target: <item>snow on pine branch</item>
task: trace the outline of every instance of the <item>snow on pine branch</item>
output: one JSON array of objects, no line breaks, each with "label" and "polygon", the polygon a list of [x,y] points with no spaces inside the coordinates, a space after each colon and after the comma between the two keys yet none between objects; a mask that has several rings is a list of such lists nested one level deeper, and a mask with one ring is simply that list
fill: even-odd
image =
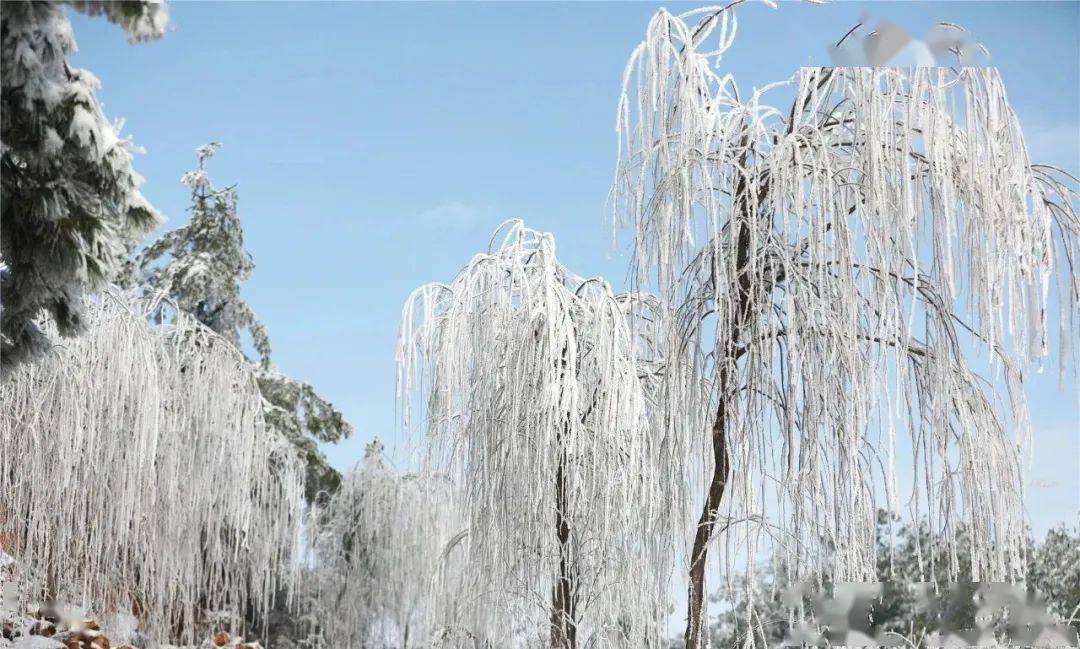
[{"label": "snow on pine branch", "polygon": [[188,223],[164,234],[131,260],[126,282],[151,295],[163,292],[182,309],[243,351],[246,338],[258,357],[250,359],[257,364],[256,376],[264,399],[264,418],[267,425],[293,443],[307,462],[307,498],[312,501],[321,490],[333,490],[339,478],[318,447],[318,443],[336,442],[351,435],[352,427],[333,404],[320,396],[311,385],[284,375],[272,364],[270,334],[241,294],[242,283],[250,277],[256,265],[244,245],[244,232],[238,209],[239,196],[236,186],[221,188],[214,186],[206,166],[222,144],[214,141],[196,148],[198,167],[184,174],[180,181],[190,188],[190,219]]},{"label": "snow on pine branch", "polygon": [[[666,417],[688,436],[708,436],[695,418],[702,409],[731,411],[727,429],[732,478],[720,513],[730,520],[761,520],[738,536],[746,557],[768,547],[783,551],[796,580],[821,568],[841,580],[873,578],[875,509],[899,502],[896,457],[904,436],[916,463],[906,480],[912,517],[929,515],[938,533],[951,540],[958,522],[970,526],[974,579],[1008,580],[1022,572],[1023,509],[1020,453],[1030,436],[1022,379],[1025,366],[1048,355],[1050,307],[1060,308],[1060,359],[1076,336],[1080,283],[1074,264],[1080,245],[1075,184],[1061,172],[1031,162],[999,72],[993,68],[805,68],[789,79],[741,96],[733,79],[711,65],[735,38],[724,12],[674,16],[661,9],[627,64],[618,111],[619,152],[613,198],[617,223],[633,228],[637,282],[656,289],[663,305],[652,345],[662,350],[669,399]],[[989,378],[977,375],[972,357],[982,352]],[[766,98],[792,94],[791,104],[770,105]],[[704,453],[699,475],[710,475],[713,461]]]},{"label": "snow on pine branch", "polygon": [[146,314],[162,312],[154,300],[137,300],[117,292],[107,292],[91,305],[88,332],[57,347],[39,362],[21,366],[0,388],[5,408],[0,416],[0,539],[14,540],[5,550],[18,560],[23,578],[42,597],[53,597],[84,606],[99,615],[133,610],[141,620],[142,630],[160,640],[193,640],[205,633],[206,611],[232,611],[239,621],[251,608],[257,615],[268,610],[275,591],[292,580],[303,492],[302,466],[289,445],[267,431],[262,418],[262,401],[253,370],[234,346],[180,310],[166,323],[151,326]]},{"label": "snow on pine branch", "polygon": [[[0,370],[5,371],[48,350],[50,342],[39,325],[39,318],[48,317],[62,336],[79,334],[83,326],[83,295],[104,288],[118,272],[130,248],[163,219],[139,191],[143,180],[131,167],[137,148],[128,138],[120,137],[121,123],[113,124],[105,116],[96,95],[101,83],[90,71],[73,67],[68,59],[77,48],[70,23],[57,3],[43,1],[5,4],[0,59],[2,70],[2,147],[4,226],[0,233],[0,289],[4,293],[0,319]],[[134,39],[160,35],[167,17],[159,4],[140,2],[75,2],[75,6],[90,13],[102,13],[123,25]]]},{"label": "snow on pine branch", "polygon": [[110,0],[66,0],[65,3],[88,15],[104,14],[107,19],[123,28],[128,34],[129,41],[133,43],[161,38],[168,26],[169,17],[165,3],[161,0],[140,0],[119,2]]}]

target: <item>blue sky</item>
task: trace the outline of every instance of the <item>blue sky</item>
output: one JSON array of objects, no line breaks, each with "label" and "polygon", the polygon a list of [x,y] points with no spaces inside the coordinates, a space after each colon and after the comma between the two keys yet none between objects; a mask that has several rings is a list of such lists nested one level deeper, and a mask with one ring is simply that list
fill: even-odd
[{"label": "blue sky", "polygon": [[[625,236],[615,246],[605,207],[615,156],[614,114],[623,65],[660,3],[545,3],[395,4],[256,2],[173,2],[170,31],[161,41],[129,46],[120,29],[99,18],[73,15],[79,66],[91,69],[102,81],[101,97],[110,118],[126,117],[125,131],[148,151],[136,160],[147,197],[168,217],[167,229],[184,223],[187,193],[178,178],[194,165],[194,147],[214,139],[225,144],[209,168],[217,185],[239,184],[240,211],[256,270],[243,293],[269,329],[280,369],[307,381],[342,408],[357,430],[353,439],[325,450],[339,469],[353,465],[372,436],[382,437],[404,465],[407,446],[396,431],[394,347],[401,304],[414,286],[450,277],[487,244],[489,232],[505,218],[522,217],[531,227],[555,232],[563,261],[581,275],[604,275],[622,286],[628,264]],[[989,48],[1008,85],[1034,158],[1080,171],[1080,3],[1008,2],[889,3],[840,2],[825,6],[784,3],[776,10],[751,5],[741,11],[739,37],[723,64],[746,89],[790,76],[800,65],[828,65],[827,45],[845,33],[864,13],[899,23],[918,38],[939,19],[963,25]],[[1039,533],[1055,521],[1075,520],[1080,501],[1080,390],[1072,379],[1059,390],[1055,371],[1032,378],[1029,390],[1036,430],[1030,494],[1032,522]]]}]

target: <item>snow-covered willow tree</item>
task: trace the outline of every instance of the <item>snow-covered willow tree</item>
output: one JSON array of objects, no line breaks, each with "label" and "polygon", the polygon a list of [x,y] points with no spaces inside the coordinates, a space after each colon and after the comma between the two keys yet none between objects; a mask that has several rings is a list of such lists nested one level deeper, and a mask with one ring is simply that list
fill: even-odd
[{"label": "snow-covered willow tree", "polygon": [[206,632],[206,611],[265,612],[276,589],[293,578],[303,505],[303,469],[291,446],[266,429],[255,373],[235,347],[182,311],[163,324],[150,324],[148,314],[159,312],[159,305],[108,291],[89,305],[87,332],[55,348],[37,362],[21,364],[0,387],[0,535],[6,552],[15,557],[30,592],[82,606],[97,615],[131,611],[141,620],[141,630],[160,640],[193,640]]},{"label": "snow-covered willow tree", "polygon": [[246,331],[258,358],[255,370],[264,400],[265,418],[270,427],[285,437],[299,449],[307,465],[308,500],[312,500],[321,491],[334,491],[341,477],[328,464],[317,443],[337,442],[351,435],[352,428],[338,409],[317,394],[312,386],[284,375],[272,364],[269,334],[240,294],[241,284],[250,277],[255,265],[244,246],[243,231],[238,212],[238,194],[235,186],[220,188],[213,186],[205,165],[221,144],[213,142],[196,148],[198,168],[184,174],[181,180],[191,191],[190,221],[186,225],[166,233],[131,260],[124,280],[128,284],[140,283],[152,293],[162,290],[183,310],[242,350]]},{"label": "snow-covered willow tree", "polygon": [[635,340],[627,318],[627,300],[616,297],[604,280],[577,278],[557,261],[552,235],[529,230],[520,221],[508,221],[492,238],[504,235],[499,248],[477,256],[449,283],[417,288],[404,307],[399,350],[399,397],[407,426],[413,400],[423,401],[432,460],[449,473],[458,489],[469,528],[465,582],[475,598],[471,605],[487,611],[492,625],[472,631],[499,646],[604,647],[652,647],[662,642],[672,561],[673,493],[680,477],[655,460],[669,450],[651,432],[647,385],[640,379]]},{"label": "snow-covered willow tree", "polygon": [[448,476],[428,472],[400,475],[388,465],[382,454],[382,444],[377,440],[368,445],[362,465],[344,476],[341,488],[316,515],[311,545],[317,594],[313,606],[324,646],[332,648],[436,646],[459,633],[465,626],[459,601],[468,599],[460,580],[467,535]]},{"label": "snow-covered willow tree", "polygon": [[[117,135],[121,127],[108,122],[96,97],[99,81],[89,71],[70,67],[69,58],[76,47],[71,27],[60,6],[53,2],[7,3],[0,17],[0,123],[3,227],[0,231],[0,358],[5,369],[47,350],[50,343],[40,327],[40,318],[50,317],[60,335],[75,335],[83,326],[82,304],[84,293],[102,289],[118,270],[129,248],[157,224],[160,218],[138,190],[142,180],[132,168],[133,143]],[[73,7],[91,14],[104,14],[127,31],[132,41],[161,37],[168,19],[162,4],[150,2],[73,2]]]},{"label": "snow-covered willow tree", "polygon": [[[935,534],[951,545],[958,522],[966,526],[974,580],[1008,580],[1021,574],[1024,527],[1020,453],[1029,435],[1023,387],[1024,368],[1048,355],[1050,314],[1056,307],[1060,357],[1076,334],[1078,222],[1074,186],[1061,172],[1031,162],[1001,77],[994,68],[805,68],[785,81],[741,95],[732,76],[720,73],[721,57],[734,40],[736,20],[730,4],[673,15],[660,10],[627,64],[617,120],[620,148],[613,196],[618,219],[633,228],[637,281],[657,290],[667,320],[657,329],[668,377],[666,416],[689,449],[700,439],[708,450],[687,460],[699,514],[685,548],[688,582],[686,647],[697,649],[703,642],[710,549],[723,537],[724,556],[752,559],[768,548],[780,552],[792,581],[828,573],[834,580],[873,580],[875,510],[896,505],[904,488],[913,518],[929,515]],[[894,474],[898,456],[907,459],[902,481]],[[702,407],[712,413],[707,427],[697,425]]]}]

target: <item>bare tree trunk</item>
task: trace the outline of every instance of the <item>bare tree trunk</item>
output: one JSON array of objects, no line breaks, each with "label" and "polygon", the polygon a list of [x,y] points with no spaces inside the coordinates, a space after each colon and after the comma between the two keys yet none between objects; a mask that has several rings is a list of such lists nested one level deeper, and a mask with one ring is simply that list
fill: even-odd
[{"label": "bare tree trunk", "polygon": [[568,555],[569,547],[570,528],[566,518],[567,502],[564,467],[566,462],[565,452],[561,452],[556,471],[555,495],[556,501],[556,513],[555,522],[560,556],[559,573],[552,592],[551,639],[551,649],[574,649],[576,645],[576,612],[577,596],[575,591],[574,576]]},{"label": "bare tree trunk", "polygon": [[712,535],[719,506],[726,488],[727,477],[729,469],[729,459],[726,444],[726,430],[727,414],[726,403],[722,400],[712,432],[714,468],[706,501],[698,525],[694,541],[689,576],[687,629],[684,636],[686,649],[700,649],[704,630],[705,612],[704,592],[707,551],[707,544]]},{"label": "bare tree trunk", "polygon": [[[708,544],[714,532],[718,512],[726,487],[730,465],[727,441],[730,399],[735,392],[734,385],[737,377],[736,358],[739,332],[743,330],[750,316],[753,281],[749,273],[751,215],[744,200],[738,200],[733,211],[742,217],[737,236],[736,265],[736,293],[735,306],[730,316],[729,337],[719,348],[724,354],[719,355],[718,384],[719,401],[711,435],[714,465],[706,499],[698,524],[692,549],[689,576],[687,625],[684,637],[686,649],[702,649],[705,630],[705,572],[707,564]],[[745,178],[740,184],[736,197],[744,196]],[[718,274],[714,272],[714,281]]]},{"label": "bare tree trunk", "polygon": [[[732,217],[738,228],[736,245],[735,286],[736,292],[734,308],[730,316],[729,336],[717,349],[719,362],[723,362],[718,371],[719,402],[712,432],[712,442],[714,467],[705,504],[698,525],[692,550],[689,575],[687,628],[684,637],[686,649],[700,649],[702,645],[705,617],[705,573],[708,543],[715,529],[716,516],[726,487],[730,464],[727,443],[730,397],[736,393],[736,383],[739,338],[741,333],[750,323],[754,298],[761,298],[771,290],[772,282],[779,281],[776,277],[769,278],[769,285],[762,284],[763,277],[752,277],[749,268],[753,252],[751,248],[751,228],[768,225],[767,220],[759,223],[747,195],[747,184],[751,179],[743,175],[734,194]],[[770,177],[767,170],[753,180],[757,185],[760,205],[771,190]],[[805,108],[810,96],[809,92],[793,102],[788,120],[788,135],[792,129],[796,112]],[[816,87],[821,88],[834,73],[830,68],[817,80]],[[741,162],[743,169],[747,168],[747,157],[744,152]],[[741,146],[746,147],[748,141],[744,138]],[[719,276],[714,272],[714,282]]]}]

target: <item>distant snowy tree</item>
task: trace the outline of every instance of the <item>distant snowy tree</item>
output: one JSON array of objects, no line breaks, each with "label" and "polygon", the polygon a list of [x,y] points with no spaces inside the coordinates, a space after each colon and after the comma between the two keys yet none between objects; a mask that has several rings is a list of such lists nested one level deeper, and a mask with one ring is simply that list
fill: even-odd
[{"label": "distant snowy tree", "polygon": [[[1075,190],[1066,175],[1031,162],[1001,77],[994,68],[803,68],[790,79],[741,94],[732,77],[716,69],[735,36],[737,0],[726,7],[697,9],[679,16],[658,11],[627,65],[618,110],[619,156],[613,196],[618,220],[633,227],[636,281],[657,292],[664,317],[656,343],[665,364],[666,417],[689,452],[684,469],[692,488],[684,497],[700,508],[682,552],[687,562],[686,649],[704,646],[710,548],[747,564],[772,546],[786,551],[792,581],[821,577],[853,582],[874,576],[876,508],[897,504],[898,488],[911,486],[912,517],[927,517],[935,537],[970,548],[973,580],[1004,580],[1022,577],[1024,529],[1019,450],[1030,440],[1022,370],[1048,355],[1050,307],[1059,308],[1060,359],[1076,336],[1080,242]],[[915,460],[902,484],[896,477],[895,461],[904,437]],[[765,98],[787,92],[779,109]],[[713,414],[703,427],[699,421],[703,408]],[[962,522],[968,537],[955,536]]]},{"label": "distant snowy tree", "polygon": [[[172,640],[194,641],[208,631],[210,613],[225,611],[235,625],[249,611],[264,617],[278,588],[291,587],[297,563],[303,503],[303,467],[292,446],[268,429],[262,415],[262,399],[252,367],[234,346],[181,310],[166,318],[158,304],[108,291],[89,304],[87,333],[47,353],[39,362],[21,364],[0,387],[0,543],[16,560],[20,579],[37,598],[57,598],[101,616],[130,611],[140,620],[140,630],[161,642]],[[148,314],[157,312],[162,324],[150,323]]]},{"label": "distant snowy tree", "polygon": [[454,498],[453,488],[447,476],[429,472],[399,475],[382,456],[382,445],[377,439],[368,445],[362,465],[346,475],[341,488],[319,514],[312,545],[318,594],[314,608],[324,648],[431,646],[464,625],[461,602],[476,597],[462,588],[461,573],[468,540],[464,520]]},{"label": "distant snowy tree", "polygon": [[[931,636],[946,630],[973,630],[982,622],[993,622],[999,641],[1006,644],[1006,635],[1024,623],[1034,622],[1032,612],[1013,611],[1007,618],[1000,609],[981,612],[990,620],[978,620],[978,591],[987,584],[971,583],[971,558],[966,545],[951,549],[948,542],[931,534],[925,523],[896,525],[900,516],[881,510],[877,530],[878,560],[875,580],[883,586],[879,599],[875,599],[867,621],[879,638],[904,641],[910,647],[928,646]],[[1051,529],[1041,543],[1029,538],[1027,590],[1039,595],[1024,604],[1036,610],[1045,610],[1059,631],[1073,638],[1070,644],[1065,638],[1059,646],[1076,646],[1076,633],[1080,631],[1080,530],[1060,524]],[[721,590],[730,602],[709,626],[712,647],[741,647],[745,639],[757,634],[766,638],[770,646],[782,646],[791,636],[789,605],[798,601],[785,597],[783,590],[790,582],[783,577],[784,566],[768,566],[749,578],[752,582]],[[925,597],[920,586],[936,582],[943,587],[932,597]],[[957,553],[958,574],[950,575],[950,554]],[[960,525],[957,534],[966,539],[966,526]],[[831,586],[827,585],[821,591],[826,594]],[[976,644],[973,637],[965,644]]]},{"label": "distant snowy tree", "polygon": [[[164,234],[137,256],[144,275],[142,281],[151,288],[165,292],[183,309],[242,350],[242,333],[249,332],[254,348],[263,362],[269,362],[270,344],[267,334],[251,309],[239,296],[241,284],[249,278],[254,265],[244,246],[242,229],[237,211],[237,193],[235,187],[218,189],[213,186],[205,168],[206,161],[214,155],[221,143],[213,142],[197,148],[198,168],[183,175],[180,181],[191,189],[190,220],[188,224]],[[165,262],[159,266],[153,265],[167,255]]]},{"label": "distant snowy tree", "polygon": [[[7,369],[40,353],[50,346],[40,327],[42,317],[51,317],[60,336],[76,335],[83,327],[83,294],[101,289],[114,277],[130,247],[159,223],[159,217],[138,190],[143,179],[131,169],[134,144],[118,135],[121,126],[108,122],[96,97],[99,81],[88,71],[70,67],[68,60],[76,47],[70,24],[57,2],[15,2],[6,4],[0,18],[0,67],[3,85],[0,100],[0,156],[3,226],[0,230],[0,362]],[[72,6],[92,14],[101,14],[123,27],[133,41],[161,37],[168,18],[161,3],[139,2],[74,2]]]},{"label": "distant snowy tree", "polygon": [[640,377],[635,336],[627,316],[627,300],[615,296],[604,280],[579,278],[558,263],[553,236],[525,228],[519,221],[510,221],[500,247],[475,257],[450,284],[433,284],[416,289],[404,308],[399,349],[399,396],[408,422],[410,403],[418,397],[426,407],[424,419],[435,463],[446,467],[460,489],[469,525],[468,586],[478,595],[474,604],[491,614],[497,626],[477,633],[500,646],[535,646],[542,641],[554,649],[577,647],[651,647],[661,645],[666,618],[676,505],[670,497],[680,476],[665,466],[666,439],[652,433],[648,389]]},{"label": "distant snowy tree", "polygon": [[1045,538],[1030,555],[1028,575],[1029,583],[1045,597],[1048,611],[1059,616],[1070,624],[1080,633],[1080,526],[1076,525],[1068,526],[1062,523],[1049,530]]},{"label": "distant snowy tree", "polygon": [[257,373],[268,424],[300,449],[308,465],[308,496],[310,501],[321,490],[334,491],[340,477],[326,462],[316,442],[336,442],[351,434],[351,427],[333,405],[319,396],[310,385],[284,376],[272,364],[269,336],[251,308],[240,296],[240,285],[250,277],[255,265],[244,247],[243,232],[237,209],[236,187],[216,188],[206,172],[206,164],[221,144],[213,141],[197,148],[198,168],[183,175],[181,181],[191,189],[190,220],[188,224],[166,233],[141,252],[128,270],[126,284],[140,283],[152,290],[165,292],[184,310],[242,350],[246,331],[258,356]]}]

